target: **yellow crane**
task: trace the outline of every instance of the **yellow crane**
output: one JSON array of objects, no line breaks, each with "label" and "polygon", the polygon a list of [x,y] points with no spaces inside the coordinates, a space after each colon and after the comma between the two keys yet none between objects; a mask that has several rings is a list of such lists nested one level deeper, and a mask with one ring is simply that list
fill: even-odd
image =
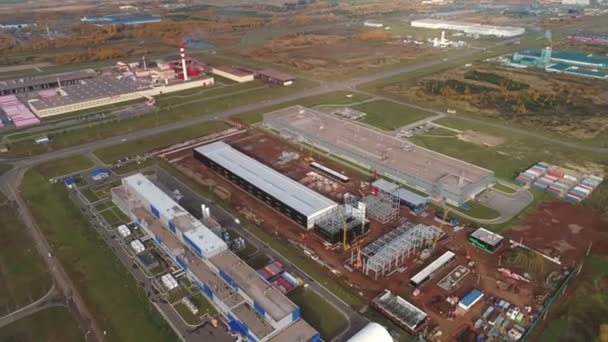
[{"label": "yellow crane", "polygon": [[[449,212],[450,214],[451,209],[446,205],[444,205],[443,209],[443,215],[442,219],[440,223],[440,230],[447,234],[448,233],[444,231],[445,224],[447,223]],[[433,251],[434,250],[440,238],[440,235],[436,235],[433,240],[432,247]]]},{"label": "yellow crane", "polygon": [[343,245],[343,249],[344,251],[348,251],[350,248],[349,244],[348,243],[348,226],[345,218],[343,214],[342,216],[343,228],[343,242],[342,240]]}]

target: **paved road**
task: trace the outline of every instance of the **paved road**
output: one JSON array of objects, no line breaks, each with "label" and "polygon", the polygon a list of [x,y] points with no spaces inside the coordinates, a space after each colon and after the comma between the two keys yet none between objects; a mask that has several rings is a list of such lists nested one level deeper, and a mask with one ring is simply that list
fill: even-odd
[{"label": "paved road", "polygon": [[271,258],[279,261],[285,266],[286,270],[304,279],[311,289],[318,293],[340,312],[343,314],[349,323],[348,328],[332,341],[339,342],[343,341],[351,337],[368,323],[368,320],[337,297],[323,286],[317,282],[300,269],[295,266],[281,255],[240,225],[235,223],[235,217],[230,213],[220,206],[192,191],[189,187],[173,177],[169,175],[163,170],[157,168],[157,183],[167,191],[172,191],[178,188],[184,197],[180,200],[180,204],[191,213],[195,213],[199,219],[202,216],[200,204],[208,205],[213,216],[223,227],[235,231],[247,241],[256,247],[258,251],[265,254]]},{"label": "paved road", "polygon": [[39,299],[32,303],[14,311],[0,318],[0,328],[10,324],[21,319],[29,316],[37,312],[53,306],[65,306],[65,299],[60,292],[56,290],[54,283],[49,291]]}]

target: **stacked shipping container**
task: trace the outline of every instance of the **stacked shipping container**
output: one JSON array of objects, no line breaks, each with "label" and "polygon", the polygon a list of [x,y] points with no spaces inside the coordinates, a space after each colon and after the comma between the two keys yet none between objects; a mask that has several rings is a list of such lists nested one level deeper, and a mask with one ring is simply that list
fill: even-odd
[{"label": "stacked shipping container", "polygon": [[288,272],[284,272],[274,281],[272,283],[278,290],[285,294],[289,293],[301,285],[301,281],[296,278],[289,273]]},{"label": "stacked shipping container", "polygon": [[574,203],[579,203],[591,193],[604,179],[595,175],[579,176],[569,170],[567,170],[541,162],[539,162],[527,170],[521,173],[515,178],[515,182],[523,186],[527,185],[535,188],[563,198]]},{"label": "stacked shipping container", "polygon": [[549,165],[541,162],[539,162],[527,170],[519,174],[515,179],[516,183],[523,186],[527,185],[531,185],[533,183],[539,178],[545,175],[549,169]]},{"label": "stacked shipping container", "polygon": [[590,175],[582,178],[580,182],[568,192],[564,198],[569,201],[575,203],[579,203],[592,193],[592,191],[596,189],[603,180],[604,178],[592,175]]},{"label": "stacked shipping container", "polygon": [[283,265],[280,262],[276,261],[272,263],[257,271],[262,277],[263,278],[269,282],[271,282],[280,276],[284,271]]}]

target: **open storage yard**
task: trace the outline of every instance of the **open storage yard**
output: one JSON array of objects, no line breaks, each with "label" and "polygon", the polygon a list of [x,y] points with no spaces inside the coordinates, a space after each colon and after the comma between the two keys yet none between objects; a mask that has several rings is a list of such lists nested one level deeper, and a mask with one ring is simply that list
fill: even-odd
[{"label": "open storage yard", "polygon": [[531,69],[512,69],[490,65],[482,65],[477,67],[459,68],[421,78],[414,82],[400,82],[388,84],[382,88],[382,92],[418,103],[425,103],[442,109],[451,108],[466,113],[477,113],[483,116],[534,128],[541,127],[576,139],[597,139],[605,136],[608,129],[608,120],[602,115],[608,108],[608,82],[564,75],[551,74]]}]

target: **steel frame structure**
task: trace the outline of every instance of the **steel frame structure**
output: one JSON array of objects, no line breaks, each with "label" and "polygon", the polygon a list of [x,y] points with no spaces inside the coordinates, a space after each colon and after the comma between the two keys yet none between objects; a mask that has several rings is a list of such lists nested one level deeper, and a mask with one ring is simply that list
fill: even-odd
[{"label": "steel frame structure", "polygon": [[386,191],[379,188],[376,195],[368,195],[363,198],[363,202],[366,204],[368,216],[378,221],[383,224],[385,224],[394,220],[399,216],[400,205],[399,194],[398,192],[400,187],[397,184],[392,191]]},{"label": "steel frame structure", "polygon": [[415,224],[406,221],[398,227],[390,232],[382,236],[361,250],[361,254],[364,260],[363,271],[368,276],[370,271],[374,272],[374,279],[378,279],[378,275],[384,276],[387,273],[403,264],[408,257],[414,252],[433,242],[438,236],[440,237],[443,233],[438,227],[421,224]]}]

